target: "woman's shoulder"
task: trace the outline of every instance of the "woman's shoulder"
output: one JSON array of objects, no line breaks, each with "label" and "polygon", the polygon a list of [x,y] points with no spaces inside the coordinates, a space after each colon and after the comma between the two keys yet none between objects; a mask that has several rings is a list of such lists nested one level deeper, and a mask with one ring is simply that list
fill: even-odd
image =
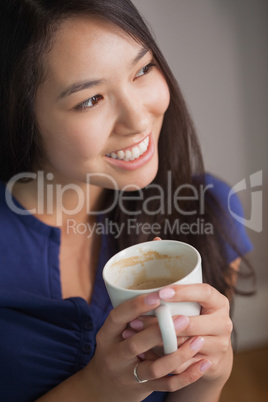
[{"label": "woman's shoulder", "polygon": [[205,183],[206,189],[217,201],[223,210],[227,213],[230,218],[235,216],[239,216],[244,217],[244,209],[240,199],[238,195],[232,191],[232,187],[228,183],[216,176],[210,173],[205,173]]},{"label": "woman's shoulder", "polygon": [[205,184],[215,197],[218,198],[224,197],[224,198],[228,197],[228,195],[231,189],[231,187],[227,182],[213,174],[209,173],[205,173],[204,180]]},{"label": "woman's shoulder", "polygon": [[[243,205],[238,195],[234,192],[232,187],[228,183],[221,179],[210,173],[206,173],[204,183],[205,181],[206,190],[216,201],[216,213],[224,226],[237,250],[230,246],[226,245],[229,263],[240,255],[239,254],[243,255],[252,250],[252,244],[246,230]],[[237,249],[239,251],[238,255]]]}]

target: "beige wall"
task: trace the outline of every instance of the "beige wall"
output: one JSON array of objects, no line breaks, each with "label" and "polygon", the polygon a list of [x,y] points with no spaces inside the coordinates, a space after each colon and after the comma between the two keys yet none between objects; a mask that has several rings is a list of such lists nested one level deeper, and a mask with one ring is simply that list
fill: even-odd
[{"label": "beige wall", "polygon": [[[151,27],[160,46],[179,82],[193,116],[202,146],[206,169],[221,177],[232,185],[260,170],[263,170],[263,197],[267,192],[267,180],[268,164],[266,155],[268,151],[268,81],[267,77],[268,65],[268,52],[267,48],[268,38],[268,2],[263,0],[132,0]],[[236,298],[236,307],[234,319],[238,332],[240,349],[268,343],[268,313],[267,214],[265,210],[266,200],[264,196],[263,203],[263,231],[259,233],[247,230],[254,245],[254,251],[251,255],[251,260],[256,269],[258,277],[258,294],[252,298]],[[250,191],[242,191],[240,197],[245,208],[246,217],[250,218]]]}]

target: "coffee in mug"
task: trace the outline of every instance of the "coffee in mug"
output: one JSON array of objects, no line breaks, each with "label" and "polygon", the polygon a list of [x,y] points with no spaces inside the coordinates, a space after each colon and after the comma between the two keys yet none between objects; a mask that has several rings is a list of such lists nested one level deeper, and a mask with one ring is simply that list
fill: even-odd
[{"label": "coffee in mug", "polygon": [[152,279],[142,278],[137,278],[134,283],[130,286],[127,288],[137,290],[142,289],[140,290],[149,289],[160,288],[171,284],[179,279],[174,277],[174,278],[157,277]]}]

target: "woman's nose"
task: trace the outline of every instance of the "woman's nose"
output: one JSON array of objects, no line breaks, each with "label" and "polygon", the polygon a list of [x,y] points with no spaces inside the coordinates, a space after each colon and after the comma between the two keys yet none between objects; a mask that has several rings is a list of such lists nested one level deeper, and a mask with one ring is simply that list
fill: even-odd
[{"label": "woman's nose", "polygon": [[146,132],[150,129],[150,124],[149,111],[143,103],[142,99],[136,100],[130,98],[130,97],[126,97],[118,103],[117,118],[114,127],[114,132],[118,135],[129,135],[138,134]]}]

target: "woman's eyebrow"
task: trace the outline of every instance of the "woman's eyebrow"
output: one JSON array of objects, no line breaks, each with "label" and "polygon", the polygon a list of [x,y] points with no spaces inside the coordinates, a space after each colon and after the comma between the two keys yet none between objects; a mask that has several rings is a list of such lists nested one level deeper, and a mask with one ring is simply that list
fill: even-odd
[{"label": "woman's eyebrow", "polygon": [[[78,82],[72,84],[60,93],[58,99],[61,99],[71,95],[72,94],[92,87],[104,84],[107,81],[103,79],[97,79],[95,80],[86,80]],[[142,46],[137,55],[130,63],[130,67],[134,67],[138,62],[141,59],[148,53],[149,49],[146,47]]]},{"label": "woman's eyebrow", "polygon": [[107,81],[103,79],[99,79],[97,80],[86,80],[74,83],[67,88],[59,95],[58,99],[61,99],[65,97],[69,96],[74,93],[90,88],[96,86],[103,84]]}]

